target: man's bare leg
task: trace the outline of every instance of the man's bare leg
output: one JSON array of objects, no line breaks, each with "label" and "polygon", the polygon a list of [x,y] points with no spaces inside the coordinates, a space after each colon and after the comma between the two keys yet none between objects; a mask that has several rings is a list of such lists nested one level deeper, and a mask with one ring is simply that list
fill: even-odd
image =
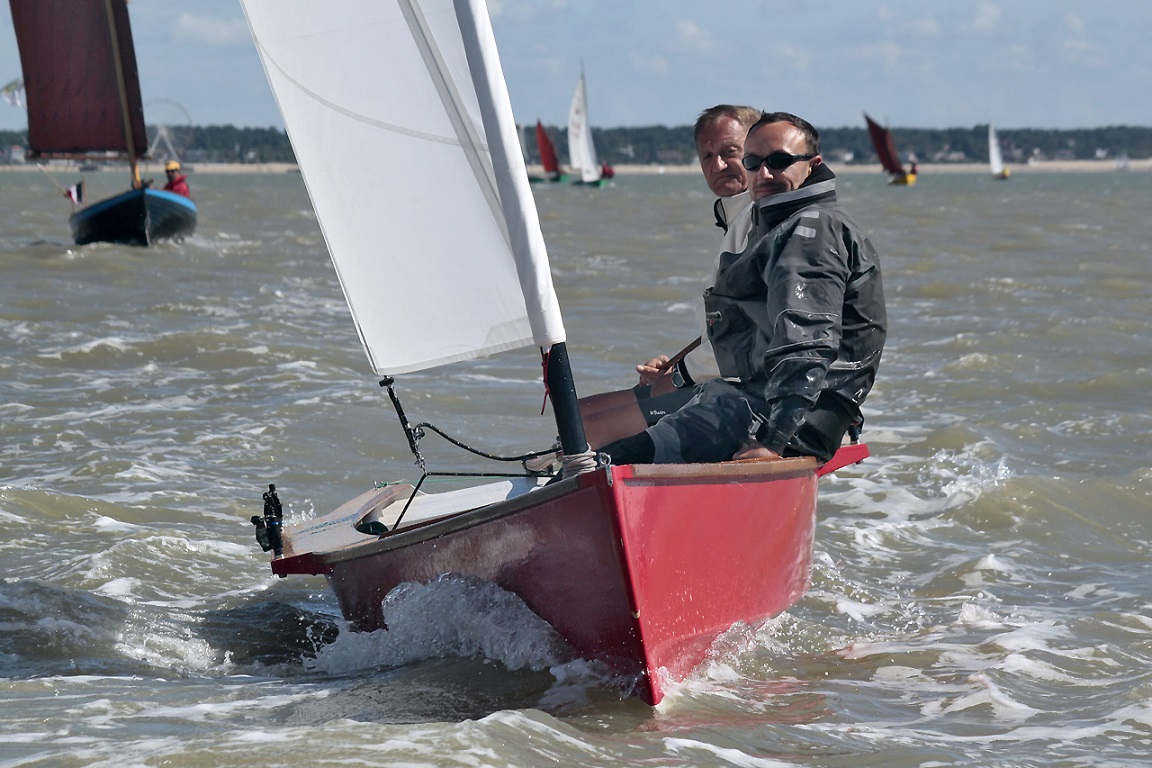
[{"label": "man's bare leg", "polygon": [[580,409],[586,438],[593,449],[597,449],[609,443],[645,430],[648,426],[634,391],[630,389],[597,394],[580,399]]}]

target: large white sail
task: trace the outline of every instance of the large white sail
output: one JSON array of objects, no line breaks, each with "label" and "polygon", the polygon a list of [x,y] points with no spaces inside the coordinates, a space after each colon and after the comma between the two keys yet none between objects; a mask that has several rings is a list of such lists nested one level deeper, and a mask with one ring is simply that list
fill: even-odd
[{"label": "large white sail", "polygon": [[990,124],[988,136],[990,165],[991,171],[994,176],[1001,176],[1004,172],[1004,167],[1001,150],[997,135],[994,126]]},{"label": "large white sail", "polygon": [[332,258],[371,365],[378,376],[405,373],[531,344],[546,347],[564,340],[563,325],[487,9],[482,0],[242,0],[252,33],[282,114]]},{"label": "large white sail", "polygon": [[568,136],[570,163],[574,171],[578,168],[582,180],[587,183],[595,182],[600,179],[601,173],[592,138],[591,128],[588,119],[587,97],[585,79],[582,71],[571,103],[568,124]]}]

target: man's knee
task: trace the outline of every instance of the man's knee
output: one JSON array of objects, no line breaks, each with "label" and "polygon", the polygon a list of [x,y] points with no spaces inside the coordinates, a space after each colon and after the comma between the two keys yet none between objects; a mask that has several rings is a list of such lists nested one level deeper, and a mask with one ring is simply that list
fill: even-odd
[{"label": "man's knee", "polygon": [[611,409],[602,410],[587,414],[583,418],[585,432],[588,443],[596,450],[612,442],[635,434],[645,429],[647,424],[639,405],[634,401]]},{"label": "man's knee", "polygon": [[598,450],[608,455],[614,465],[639,464],[653,464],[655,448],[653,441],[647,431],[642,431],[637,434],[615,441]]}]

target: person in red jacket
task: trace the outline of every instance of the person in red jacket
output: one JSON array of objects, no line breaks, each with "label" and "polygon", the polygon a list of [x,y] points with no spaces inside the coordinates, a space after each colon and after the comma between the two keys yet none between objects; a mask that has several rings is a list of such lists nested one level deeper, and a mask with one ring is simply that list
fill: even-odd
[{"label": "person in red jacket", "polygon": [[163,188],[163,190],[190,197],[190,190],[186,180],[186,175],[180,174],[181,167],[179,162],[175,161],[169,161],[166,165],[165,169],[167,178],[167,182]]}]

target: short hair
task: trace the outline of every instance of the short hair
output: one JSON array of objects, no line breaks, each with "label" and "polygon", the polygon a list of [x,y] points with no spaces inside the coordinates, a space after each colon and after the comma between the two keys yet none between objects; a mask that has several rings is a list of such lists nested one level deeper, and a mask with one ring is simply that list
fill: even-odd
[{"label": "short hair", "polygon": [[737,121],[746,129],[750,128],[763,113],[760,109],[748,106],[720,104],[704,110],[697,119],[694,126],[694,144],[698,144],[700,133],[709,125],[724,117],[730,118]]},{"label": "short hair", "polygon": [[807,144],[807,152],[811,154],[819,154],[819,132],[811,123],[791,113],[785,112],[763,112],[749,129],[749,133],[763,125],[780,122],[784,122],[792,125],[801,131]]}]

